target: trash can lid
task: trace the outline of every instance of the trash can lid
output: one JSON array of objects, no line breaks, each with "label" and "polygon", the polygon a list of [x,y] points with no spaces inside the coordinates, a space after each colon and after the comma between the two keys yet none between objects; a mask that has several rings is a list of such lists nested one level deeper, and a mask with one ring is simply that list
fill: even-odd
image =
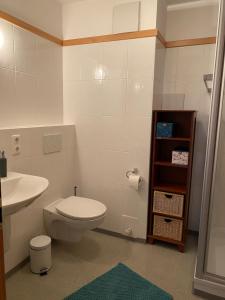
[{"label": "trash can lid", "polygon": [[51,238],[49,236],[43,235],[39,235],[41,236],[38,236],[34,238],[30,241],[30,245],[31,249],[36,250],[42,250],[49,247],[51,243]]}]

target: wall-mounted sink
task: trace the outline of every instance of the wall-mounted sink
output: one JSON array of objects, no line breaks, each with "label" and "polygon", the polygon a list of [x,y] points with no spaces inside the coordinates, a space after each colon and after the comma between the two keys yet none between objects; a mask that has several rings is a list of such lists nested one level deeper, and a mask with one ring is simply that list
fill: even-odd
[{"label": "wall-mounted sink", "polygon": [[48,187],[49,183],[47,179],[40,177],[18,173],[13,172],[9,172],[7,178],[1,179],[2,200],[3,216],[7,216],[15,213],[21,209],[29,205],[44,192]]}]

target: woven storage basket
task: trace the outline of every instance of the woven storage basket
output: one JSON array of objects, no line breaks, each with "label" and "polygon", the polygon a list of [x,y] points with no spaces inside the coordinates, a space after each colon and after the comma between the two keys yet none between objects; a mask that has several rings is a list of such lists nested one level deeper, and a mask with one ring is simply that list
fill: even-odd
[{"label": "woven storage basket", "polygon": [[177,194],[167,193],[156,191],[154,191],[153,211],[153,212],[165,214],[169,215],[174,216],[182,217],[183,213],[184,196],[182,195]]},{"label": "woven storage basket", "polygon": [[154,235],[163,237],[179,241],[183,240],[182,239],[182,232],[183,222],[184,221],[171,218],[167,218],[160,216],[155,215],[154,218],[154,222],[153,233]]}]

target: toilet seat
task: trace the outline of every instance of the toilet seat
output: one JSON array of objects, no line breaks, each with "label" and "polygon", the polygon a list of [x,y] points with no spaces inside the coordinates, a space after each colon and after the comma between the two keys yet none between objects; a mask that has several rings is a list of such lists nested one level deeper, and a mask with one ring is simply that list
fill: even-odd
[{"label": "toilet seat", "polygon": [[91,220],[96,219],[103,216],[106,212],[106,206],[103,204],[95,200],[86,198],[72,196],[61,201],[56,205],[56,209],[58,213],[66,217],[77,220]]}]

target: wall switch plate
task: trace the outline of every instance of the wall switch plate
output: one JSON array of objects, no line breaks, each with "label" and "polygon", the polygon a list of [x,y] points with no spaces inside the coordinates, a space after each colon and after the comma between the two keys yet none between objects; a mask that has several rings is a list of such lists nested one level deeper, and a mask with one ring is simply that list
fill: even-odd
[{"label": "wall switch plate", "polygon": [[43,136],[43,150],[44,154],[47,154],[59,152],[62,150],[62,134],[48,134]]},{"label": "wall switch plate", "polygon": [[21,152],[21,136],[19,135],[12,135],[11,138],[11,149],[12,155],[19,155]]}]

